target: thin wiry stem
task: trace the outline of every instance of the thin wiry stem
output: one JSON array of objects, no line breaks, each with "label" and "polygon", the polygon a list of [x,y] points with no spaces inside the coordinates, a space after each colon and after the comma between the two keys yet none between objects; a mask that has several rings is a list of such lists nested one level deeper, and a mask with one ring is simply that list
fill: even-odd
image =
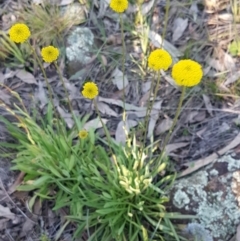
[{"label": "thin wiry stem", "polygon": [[[153,99],[151,104],[150,98],[151,96],[149,98],[147,110],[144,122],[145,126],[144,137],[143,141],[143,145],[145,144],[147,137],[149,121],[151,114],[154,102],[156,99],[157,94],[160,82],[160,71],[158,71],[157,76],[157,85],[156,83]],[[151,83],[150,92],[150,96],[153,90],[154,82],[155,81],[152,81]],[[142,158],[143,151],[142,149],[141,158]]]},{"label": "thin wiry stem", "polygon": [[[185,94],[186,88],[186,87],[185,85],[182,89],[182,91],[179,102],[178,106],[173,122],[169,131],[164,141],[163,147],[160,155],[157,160],[158,164],[159,163],[158,167],[159,166],[165,153],[165,149],[167,144],[168,144],[170,138],[173,130],[176,124],[181,111],[181,109],[183,102]],[[157,174],[158,170],[156,169],[155,175]]]},{"label": "thin wiry stem", "polygon": [[126,119],[125,102],[126,102],[125,97],[125,60],[126,48],[124,39],[124,35],[123,22],[122,14],[119,14],[120,19],[121,31],[122,48],[122,69],[123,77],[122,75],[123,79],[123,117],[124,127],[126,123]]}]

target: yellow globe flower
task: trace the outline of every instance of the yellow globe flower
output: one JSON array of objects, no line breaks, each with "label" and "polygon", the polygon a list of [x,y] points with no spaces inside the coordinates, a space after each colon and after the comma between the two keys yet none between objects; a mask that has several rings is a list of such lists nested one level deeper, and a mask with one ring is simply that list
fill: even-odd
[{"label": "yellow globe flower", "polygon": [[52,46],[50,46],[42,48],[41,53],[41,55],[44,61],[48,63],[50,63],[56,60],[57,60],[57,59],[59,55],[59,50],[56,48]]},{"label": "yellow globe flower", "polygon": [[93,82],[88,82],[84,84],[82,92],[82,95],[86,98],[90,99],[94,99],[98,94],[98,86]]},{"label": "yellow globe flower", "polygon": [[24,42],[30,37],[31,33],[27,25],[19,23],[18,23],[16,24],[15,24],[10,28],[9,33],[10,38],[13,42],[18,43],[22,43]]},{"label": "yellow globe flower", "polygon": [[84,139],[87,138],[88,134],[89,133],[85,130],[81,130],[78,135],[80,139]]},{"label": "yellow globe flower", "polygon": [[128,7],[128,1],[126,0],[111,0],[110,3],[110,8],[114,11],[118,13],[123,13]]},{"label": "yellow globe flower", "polygon": [[191,87],[197,85],[201,80],[203,76],[203,72],[202,67],[199,63],[189,59],[184,59],[186,60],[181,60],[179,61],[175,64],[174,65],[172,69],[172,77],[175,81],[177,85],[182,86]]},{"label": "yellow globe flower", "polygon": [[162,69],[166,71],[170,66],[172,63],[172,58],[170,54],[166,51],[162,49],[157,49],[153,51],[152,51],[149,56],[148,59],[148,64],[149,68],[153,69],[154,71],[158,71]]}]

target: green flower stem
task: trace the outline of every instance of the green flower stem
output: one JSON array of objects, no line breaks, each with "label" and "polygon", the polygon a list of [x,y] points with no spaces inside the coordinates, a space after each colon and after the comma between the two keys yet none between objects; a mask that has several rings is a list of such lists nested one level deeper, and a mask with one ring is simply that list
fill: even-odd
[{"label": "green flower stem", "polygon": [[121,32],[122,48],[122,65],[123,81],[123,110],[124,108],[123,113],[123,121],[125,125],[126,120],[125,103],[125,75],[124,77],[125,73],[125,58],[126,48],[124,40],[124,35],[123,24],[123,20],[121,12],[119,15],[121,28]]},{"label": "green flower stem", "polygon": [[[173,130],[176,124],[181,111],[181,109],[183,102],[185,94],[186,88],[186,86],[183,86],[182,91],[179,102],[178,106],[173,122],[169,131],[165,139],[161,153],[158,159],[157,160],[158,164],[159,163],[158,167],[160,164],[162,159],[165,152],[165,150],[167,143],[168,143],[171,136]],[[157,169],[155,174],[153,176],[157,174],[158,173],[158,169]]]},{"label": "green flower stem", "polygon": [[[152,91],[153,91],[154,81],[151,82],[150,93],[150,94],[147,110],[144,122],[145,129],[144,134],[143,145],[145,144],[147,136],[148,128],[149,121],[150,117],[154,102],[156,99],[157,94],[160,82],[160,71],[158,71],[157,74],[157,83],[155,89],[153,98],[152,103],[151,105],[151,101],[150,99]],[[140,159],[142,158],[143,150],[142,151]]]},{"label": "green flower stem", "polygon": [[101,123],[103,128],[106,135],[110,150],[112,154],[112,156],[114,156],[111,146],[111,142],[109,134],[105,124],[104,123],[101,117],[100,112],[97,105],[96,99],[93,99],[93,103],[96,110]]},{"label": "green flower stem", "polygon": [[30,47],[33,53],[35,58],[37,61],[42,72],[47,85],[48,91],[50,96],[50,100],[53,107],[54,109],[53,94],[53,93],[50,86],[48,79],[46,75],[46,73],[43,67],[42,63],[37,55],[35,50],[31,45],[28,40],[27,43]]},{"label": "green flower stem", "polygon": [[70,99],[69,98],[69,97],[64,81],[60,70],[58,65],[57,65],[55,61],[54,62],[55,68],[56,68],[62,84],[65,92],[65,94],[67,98],[70,110],[71,113],[73,118],[76,125],[77,127],[77,124],[74,117],[75,116],[73,110]]}]

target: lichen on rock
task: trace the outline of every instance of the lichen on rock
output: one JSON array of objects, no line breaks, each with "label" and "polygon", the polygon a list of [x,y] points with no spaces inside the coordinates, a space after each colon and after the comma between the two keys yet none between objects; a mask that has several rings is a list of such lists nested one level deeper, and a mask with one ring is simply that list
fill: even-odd
[{"label": "lichen on rock", "polygon": [[240,173],[236,174],[236,173],[240,168],[240,161],[234,159],[229,155],[221,158],[212,164],[197,172],[196,172],[189,176],[178,180],[172,189],[170,194],[172,201],[171,200],[173,206],[172,211],[177,211],[188,214],[196,214],[200,225],[208,230],[213,238],[214,241],[227,241],[235,232],[240,220],[240,210],[238,206],[237,198],[240,206],[240,198],[236,196],[240,189]]}]

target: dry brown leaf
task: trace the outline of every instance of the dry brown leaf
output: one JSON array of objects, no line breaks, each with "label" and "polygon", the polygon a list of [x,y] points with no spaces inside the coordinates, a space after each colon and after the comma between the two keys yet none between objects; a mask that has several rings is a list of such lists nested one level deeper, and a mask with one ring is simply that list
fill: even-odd
[{"label": "dry brown leaf", "polygon": [[161,108],[161,107],[163,100],[162,100],[155,102],[153,106],[152,110],[150,114],[150,118],[148,126],[148,132],[147,137],[149,138],[153,135],[155,126],[157,121],[159,117],[159,111]]},{"label": "dry brown leaf", "polygon": [[[209,156],[205,158],[197,160],[197,161],[189,163],[190,167],[183,171],[177,178],[185,176],[207,165],[211,163],[217,159],[218,157],[219,156],[215,153],[214,153]],[[218,151],[219,155],[223,155],[230,150],[234,148],[240,144],[240,134],[238,134],[234,139],[234,140],[230,142],[227,146]]]},{"label": "dry brown leaf", "polygon": [[60,115],[64,120],[69,128],[71,129],[73,127],[74,123],[73,118],[72,120],[72,115],[71,113],[67,113],[59,106],[57,106],[57,109]]},{"label": "dry brown leaf", "polygon": [[12,213],[8,207],[5,207],[0,204],[0,217],[3,217],[8,219],[12,219],[12,220],[16,218],[14,217],[16,217],[14,213]]},{"label": "dry brown leaf", "polygon": [[169,118],[165,118],[167,119],[162,120],[157,127],[155,133],[157,135],[159,135],[167,131],[171,128],[173,121]]},{"label": "dry brown leaf", "polygon": [[194,121],[194,119],[198,114],[200,112],[196,111],[191,111],[188,115],[185,121],[185,123],[193,123]]},{"label": "dry brown leaf", "polygon": [[4,218],[2,219],[0,219],[0,231],[6,230],[7,226],[8,226],[8,222],[9,220]]},{"label": "dry brown leaf", "polygon": [[172,154],[170,153],[182,147],[184,147],[190,144],[188,143],[190,142],[182,142],[180,143],[176,143],[168,144],[165,149],[167,155],[168,155]]},{"label": "dry brown leaf", "polygon": [[230,75],[228,77],[224,84],[226,86],[235,82],[238,80],[239,80],[240,76],[240,71],[235,71],[237,72],[234,72]]},{"label": "dry brown leaf", "polygon": [[199,111],[197,115],[193,118],[193,123],[196,122],[200,122],[204,120],[205,120],[206,116],[206,111]]},{"label": "dry brown leaf", "polygon": [[103,66],[107,66],[108,61],[107,63],[107,57],[106,59],[105,55],[101,55],[102,62]]},{"label": "dry brown leaf", "polygon": [[119,90],[121,90],[129,84],[128,79],[126,75],[124,75],[124,83],[123,80],[123,72],[121,71],[117,68],[114,68],[116,69],[112,72],[112,76],[111,74],[113,84],[116,85]]},{"label": "dry brown leaf", "polygon": [[11,96],[4,91],[5,90],[0,89],[0,99],[5,103],[9,105],[12,103],[10,102]]},{"label": "dry brown leaf", "polygon": [[0,83],[3,84],[5,79],[5,77],[3,73],[1,71],[0,74]]},{"label": "dry brown leaf", "polygon": [[33,228],[35,224],[31,219],[26,219],[23,225],[22,226],[21,233],[19,235],[20,238],[22,238],[26,236],[28,234],[29,234],[30,231],[34,229]]},{"label": "dry brown leaf", "polygon": [[115,134],[115,139],[117,143],[120,143],[125,144],[127,139],[127,136],[129,132],[130,128],[131,128],[137,125],[138,123],[137,121],[131,120],[127,120],[126,122],[126,126],[124,126],[124,122],[122,121],[120,121],[117,127]]},{"label": "dry brown leaf", "polygon": [[235,69],[235,61],[231,55],[225,52],[224,53],[223,62],[226,70],[230,70],[231,71]]},{"label": "dry brown leaf", "polygon": [[167,79],[168,84],[169,83],[177,89],[180,89],[180,86],[178,86],[170,75],[167,75],[165,71],[164,70],[160,70],[161,74],[164,78],[166,81]]},{"label": "dry brown leaf", "polygon": [[74,2],[74,0],[61,0],[59,4],[59,2],[59,0],[55,2],[58,3],[57,5],[60,6],[68,5]]},{"label": "dry brown leaf", "polygon": [[147,103],[150,97],[150,91],[146,92],[148,93],[145,93],[139,101],[139,105],[142,107],[146,106]]},{"label": "dry brown leaf", "polygon": [[211,117],[212,115],[213,117],[212,109],[213,111],[213,109],[209,96],[208,96],[204,94],[202,95],[203,97],[203,99],[207,110]]},{"label": "dry brown leaf", "polygon": [[155,0],[151,0],[143,4],[142,5],[141,12],[143,16],[147,15],[151,10],[154,5]]},{"label": "dry brown leaf", "polygon": [[23,69],[16,71],[15,76],[17,77],[24,82],[30,84],[36,84],[37,86],[37,82],[34,76],[30,73]]},{"label": "dry brown leaf", "polygon": [[142,91],[144,94],[150,90],[152,81],[146,81],[148,82],[144,82],[142,85]]},{"label": "dry brown leaf", "polygon": [[170,53],[175,63],[176,62],[178,61],[178,57],[182,56],[182,53],[174,46],[169,42],[165,40],[163,40],[161,36],[157,33],[153,31],[149,31],[149,35],[148,36],[151,41],[151,42],[155,47],[159,48],[163,47],[164,49]]},{"label": "dry brown leaf", "polygon": [[46,94],[44,89],[43,87],[43,83],[44,82],[40,81],[38,83],[38,88],[36,92],[35,93],[35,99],[39,100],[40,102],[40,109],[42,109],[49,101]]},{"label": "dry brown leaf", "polygon": [[[98,116],[97,118],[96,118],[92,120],[91,120],[84,125],[84,129],[88,130],[87,131],[92,128],[95,129],[101,128],[102,126],[102,124]],[[108,121],[108,119],[106,119],[102,118],[103,123],[106,124]]]},{"label": "dry brown leaf", "polygon": [[[98,99],[98,101],[107,102],[105,103],[116,105],[122,107],[124,107],[123,101],[110,98],[106,98],[102,97],[99,96]],[[125,103],[125,110],[129,110],[142,111],[146,111],[146,107],[138,107],[131,104]]]},{"label": "dry brown leaf", "polygon": [[17,178],[14,183],[10,186],[8,190],[8,194],[11,194],[16,191],[17,187],[20,185],[24,178],[25,174],[26,173],[23,172],[19,173],[19,174]]},{"label": "dry brown leaf", "polygon": [[98,102],[97,105],[98,110],[102,113],[105,114],[116,117],[119,115],[106,104],[102,102]]},{"label": "dry brown leaf", "polygon": [[172,31],[173,29],[172,41],[174,42],[176,41],[182,36],[188,25],[188,20],[187,18],[185,19],[178,17],[179,18],[175,18],[173,25]]},{"label": "dry brown leaf", "polygon": [[98,6],[97,1],[94,1],[94,2],[97,7],[99,7],[98,15],[98,18],[100,18],[104,17],[106,11],[110,3],[110,0],[102,0],[100,1],[99,2],[100,6],[99,6]]}]

